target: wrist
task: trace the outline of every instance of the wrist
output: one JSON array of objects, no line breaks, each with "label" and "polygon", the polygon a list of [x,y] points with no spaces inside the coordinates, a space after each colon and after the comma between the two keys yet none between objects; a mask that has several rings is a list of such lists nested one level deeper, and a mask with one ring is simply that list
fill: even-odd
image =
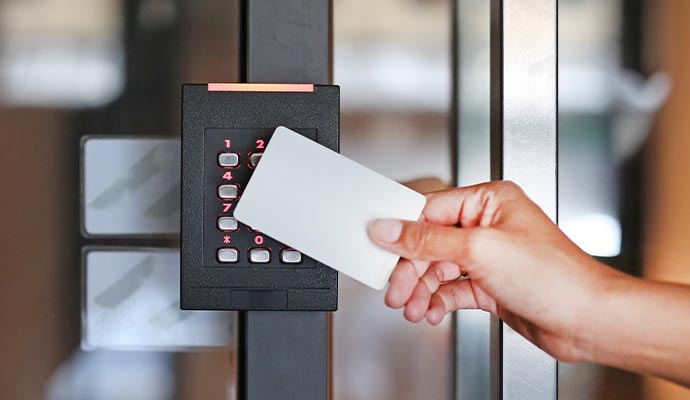
[{"label": "wrist", "polygon": [[607,354],[616,346],[618,331],[622,328],[618,318],[625,314],[626,300],[631,292],[635,292],[637,286],[641,283],[640,279],[625,274],[598,262],[599,269],[592,284],[591,300],[582,321],[583,328],[578,338],[577,345],[583,362],[603,364],[609,364]]}]

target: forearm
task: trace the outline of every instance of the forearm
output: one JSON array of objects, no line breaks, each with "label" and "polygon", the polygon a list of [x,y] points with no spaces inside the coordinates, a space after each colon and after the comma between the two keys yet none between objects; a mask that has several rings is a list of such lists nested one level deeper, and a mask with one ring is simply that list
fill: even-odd
[{"label": "forearm", "polygon": [[590,327],[585,342],[589,348],[590,361],[659,376],[690,387],[690,287],[673,284],[656,282],[625,276],[613,276],[606,285],[606,291],[602,295],[599,310],[592,310]]}]

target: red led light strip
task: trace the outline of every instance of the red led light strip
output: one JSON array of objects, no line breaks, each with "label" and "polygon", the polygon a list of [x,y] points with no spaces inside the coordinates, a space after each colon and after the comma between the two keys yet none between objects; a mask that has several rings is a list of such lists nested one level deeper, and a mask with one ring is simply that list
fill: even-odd
[{"label": "red led light strip", "polygon": [[265,83],[208,83],[208,92],[228,92],[226,91],[235,92],[314,92],[314,84],[287,84]]}]

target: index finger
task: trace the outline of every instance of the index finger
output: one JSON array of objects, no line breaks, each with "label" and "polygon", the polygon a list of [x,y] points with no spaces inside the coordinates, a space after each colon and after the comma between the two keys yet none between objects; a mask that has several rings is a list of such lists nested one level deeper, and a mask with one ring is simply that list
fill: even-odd
[{"label": "index finger", "polygon": [[506,197],[506,192],[512,190],[512,186],[509,182],[497,181],[470,186],[454,188],[430,193],[426,195],[427,202],[422,214],[426,222],[447,226],[459,224],[464,227],[488,226],[496,222],[497,212],[501,203],[501,199]]},{"label": "index finger", "polygon": [[431,223],[448,226],[453,225],[460,224],[465,227],[477,226],[482,213],[482,206],[486,201],[482,199],[484,190],[478,185],[477,186],[463,187],[456,188],[434,192],[427,194],[427,202],[422,212],[425,221]]}]

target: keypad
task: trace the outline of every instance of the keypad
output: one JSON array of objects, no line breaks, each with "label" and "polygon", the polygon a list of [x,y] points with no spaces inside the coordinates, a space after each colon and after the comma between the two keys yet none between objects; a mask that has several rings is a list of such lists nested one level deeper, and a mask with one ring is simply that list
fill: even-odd
[{"label": "keypad", "polygon": [[[309,268],[318,266],[314,260],[254,229],[237,221],[233,215],[234,208],[242,196],[242,192],[259,162],[274,130],[273,128],[243,129],[232,129],[210,128],[205,130],[204,141],[205,174],[204,183],[204,236],[203,251],[204,265],[210,267],[245,268]],[[312,140],[316,140],[316,131],[312,129],[297,130]]]}]

